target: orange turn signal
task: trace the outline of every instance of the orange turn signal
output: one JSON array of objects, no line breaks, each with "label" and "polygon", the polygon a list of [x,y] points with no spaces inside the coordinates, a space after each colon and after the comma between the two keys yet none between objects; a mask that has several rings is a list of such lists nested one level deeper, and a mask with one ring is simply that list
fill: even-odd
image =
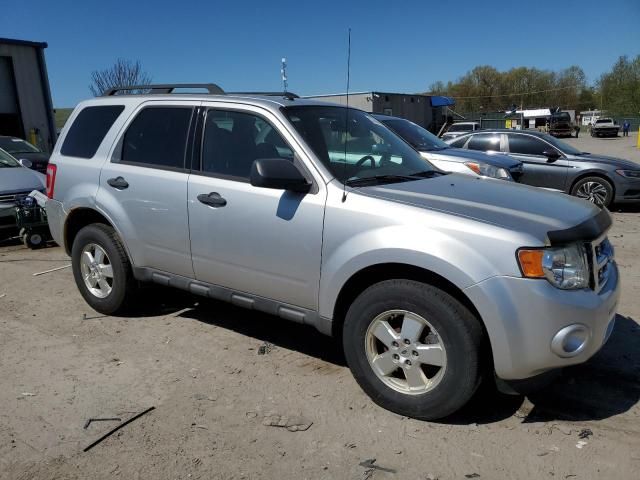
[{"label": "orange turn signal", "polygon": [[533,250],[518,250],[518,259],[524,277],[537,278],[544,277],[544,272],[542,266],[542,261],[544,254],[544,250],[538,249]]},{"label": "orange turn signal", "polygon": [[480,175],[481,175],[480,167],[478,163],[474,162],[465,162],[465,165],[477,174]]}]

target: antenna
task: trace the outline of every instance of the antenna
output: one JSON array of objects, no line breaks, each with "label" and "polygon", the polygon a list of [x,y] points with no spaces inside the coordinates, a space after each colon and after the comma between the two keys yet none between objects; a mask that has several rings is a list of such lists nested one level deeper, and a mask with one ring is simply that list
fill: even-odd
[{"label": "antenna", "polygon": [[347,154],[348,129],[349,103],[350,72],[350,71],[351,27],[348,30],[348,48],[347,71],[346,101],[345,123],[344,144],[344,153],[343,184],[343,191],[342,202],[344,203],[346,199],[346,188]]},{"label": "antenna", "polygon": [[287,65],[285,56],[281,60],[281,73],[283,84],[283,91],[286,92],[288,91],[288,84],[287,80],[286,69]]}]

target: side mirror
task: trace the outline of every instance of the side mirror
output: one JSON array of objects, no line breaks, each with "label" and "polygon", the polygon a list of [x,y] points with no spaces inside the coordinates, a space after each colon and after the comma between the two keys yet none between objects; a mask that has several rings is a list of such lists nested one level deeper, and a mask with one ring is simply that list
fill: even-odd
[{"label": "side mirror", "polygon": [[553,161],[557,160],[561,156],[559,152],[554,149],[550,149],[543,151],[543,155],[547,157],[549,161]]},{"label": "side mirror", "polygon": [[23,158],[18,160],[21,165],[26,168],[32,168],[33,164],[32,163],[29,159],[25,159]]},{"label": "side mirror", "polygon": [[256,187],[286,190],[294,192],[305,193],[309,192],[311,185],[294,164],[290,160],[279,158],[271,159],[258,159],[253,162],[250,174],[250,184]]}]

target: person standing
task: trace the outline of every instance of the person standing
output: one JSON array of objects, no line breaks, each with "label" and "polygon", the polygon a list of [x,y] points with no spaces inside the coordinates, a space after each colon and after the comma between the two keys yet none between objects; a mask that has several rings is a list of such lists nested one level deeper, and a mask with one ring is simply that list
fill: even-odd
[{"label": "person standing", "polygon": [[625,119],[624,123],[623,124],[623,136],[629,137],[630,124],[629,120]]}]

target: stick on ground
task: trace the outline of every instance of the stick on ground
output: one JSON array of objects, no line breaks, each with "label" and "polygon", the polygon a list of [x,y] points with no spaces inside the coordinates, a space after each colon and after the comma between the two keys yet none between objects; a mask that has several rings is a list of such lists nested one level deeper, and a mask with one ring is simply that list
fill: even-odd
[{"label": "stick on ground", "polygon": [[156,408],[153,406],[149,408],[127,420],[114,428],[98,439],[88,446],[83,449],[83,453],[88,451],[108,437],[126,425]]}]

